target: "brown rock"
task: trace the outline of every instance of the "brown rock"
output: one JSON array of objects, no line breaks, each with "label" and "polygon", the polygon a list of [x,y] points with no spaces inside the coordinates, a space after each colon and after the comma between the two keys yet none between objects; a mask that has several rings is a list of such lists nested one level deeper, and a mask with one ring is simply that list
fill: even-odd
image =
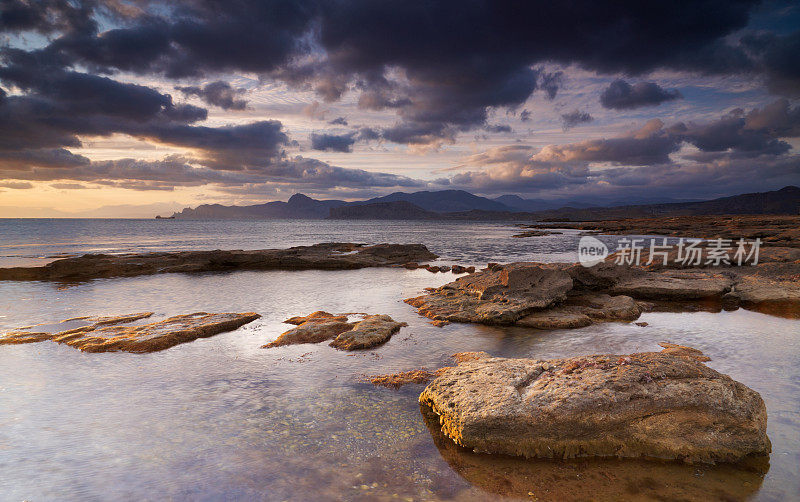
[{"label": "brown rock", "polygon": [[561,234],[562,232],[547,231],[541,230],[529,230],[511,236],[514,238],[522,238],[544,236],[557,234]]},{"label": "brown rock", "polygon": [[584,327],[599,322],[624,321],[631,321],[637,319],[642,311],[640,304],[628,296],[610,296],[605,294],[591,293],[583,293],[570,296],[562,305],[530,314],[516,321],[516,325],[541,329],[567,329]]},{"label": "brown rock", "polygon": [[333,314],[322,311],[318,311],[304,317],[292,317],[284,322],[291,324],[297,324],[298,326],[283,333],[274,341],[262,346],[262,348],[270,348],[296,344],[311,343],[318,343],[328,340],[333,340],[330,345],[341,350],[354,350],[374,347],[385,342],[402,327],[407,323],[397,323],[389,315],[376,315],[358,314],[363,316],[363,320],[355,322],[348,322],[348,314]]},{"label": "brown rock", "polygon": [[704,355],[702,351],[690,347],[667,342],[660,342],[659,344],[663,349],[661,353],[667,354],[679,357],[687,357],[702,362],[706,362],[711,360],[711,358]]},{"label": "brown rock", "polygon": [[720,298],[732,288],[734,281],[728,277],[711,271],[692,270],[668,270],[653,272],[620,281],[608,290],[612,293],[626,295],[636,298],[662,300],[691,300],[707,298]]},{"label": "brown rock", "polygon": [[758,393],[689,357],[677,357],[660,353],[640,353],[628,355],[598,355],[544,361],[528,359],[478,358],[444,370],[421,394],[420,403],[438,414],[443,433],[461,446],[481,452],[531,457],[570,458],[582,456],[654,457],[706,462],[733,462],[752,455],[766,455],[772,448],[766,434],[766,407]]},{"label": "brown rock", "polygon": [[428,323],[430,324],[437,327],[443,327],[450,324],[450,322],[445,320],[433,320]]},{"label": "brown rock", "polygon": [[393,389],[397,389],[405,385],[426,383],[435,377],[436,373],[423,369],[419,369],[408,371],[385,375],[376,375],[367,377],[368,381],[374,385],[387,387]]},{"label": "brown rock", "polygon": [[31,333],[17,330],[0,337],[0,344],[26,343],[49,340],[65,344],[86,352],[103,352],[122,351],[140,353],[159,351],[203,337],[208,337],[227,331],[231,331],[260,317],[254,313],[223,313],[211,314],[203,312],[176,316],[154,323],[131,326],[123,325],[153,315],[148,312],[117,317],[91,318],[76,318],[63,322],[80,321],[82,326],[52,333],[43,332]]},{"label": "brown rock", "polygon": [[693,465],[670,461],[628,459],[624,462],[614,458],[583,458],[559,461],[477,453],[459,446],[442,433],[438,416],[422,404],[421,409],[425,423],[440,454],[458,476],[463,477],[470,485],[480,489],[484,497],[497,496],[506,499],[552,502],[598,500],[617,501],[649,501],[654,500],[687,501],[708,499],[731,501],[749,500],[757,493],[769,468],[767,457],[748,458],[745,462],[735,464]]},{"label": "brown rock", "polygon": [[331,346],[341,350],[354,350],[370,348],[386,342],[395,333],[408,324],[395,322],[389,315],[368,315],[362,321],[356,322],[352,329],[341,333],[331,342]]},{"label": "brown rock", "polygon": [[421,244],[381,244],[370,246],[348,243],[324,243],[311,246],[302,246],[285,249],[277,249],[246,251],[193,251],[114,255],[92,254],[58,260],[41,267],[0,268],[0,280],[24,280],[79,281],[102,277],[132,276],[178,272],[182,273],[216,271],[249,270],[303,270],[312,269],[327,270],[356,269],[368,267],[393,266],[415,261],[431,260],[438,257]]}]

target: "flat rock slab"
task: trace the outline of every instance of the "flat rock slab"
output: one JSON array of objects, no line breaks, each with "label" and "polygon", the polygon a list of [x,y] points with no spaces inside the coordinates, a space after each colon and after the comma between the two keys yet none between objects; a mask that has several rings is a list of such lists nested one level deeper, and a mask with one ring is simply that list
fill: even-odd
[{"label": "flat rock slab", "polygon": [[591,267],[562,263],[531,263],[491,264],[484,270],[465,276],[438,288],[428,290],[428,294],[406,299],[405,302],[417,308],[419,314],[438,321],[522,326],[543,329],[579,328],[600,322],[636,320],[643,311],[653,308],[681,311],[733,309],[741,307],[790,318],[800,318],[800,261],[776,261],[754,265],[693,268],[647,268],[604,262]]},{"label": "flat rock slab", "polygon": [[431,294],[404,300],[419,309],[419,313],[432,319],[459,322],[474,322],[486,324],[512,324],[526,314],[553,306],[566,299],[566,293],[573,288],[572,278],[562,270],[543,268],[527,263],[516,263],[503,266],[497,266],[465,276],[434,290]]},{"label": "flat rock slab", "polygon": [[[307,343],[318,343],[332,339],[331,346],[341,350],[354,350],[370,348],[380,345],[389,340],[391,336],[408,324],[395,322],[389,315],[347,314],[333,314],[322,311],[318,311],[306,316],[293,317],[283,322],[297,325],[297,327],[284,332],[275,340],[261,347],[268,348]],[[363,320],[352,322],[348,320],[351,315],[361,316]]]},{"label": "flat rock slab", "polygon": [[709,298],[719,298],[732,289],[734,281],[730,278],[710,270],[669,270],[665,271],[653,272],[636,278],[621,281],[609,289],[610,293],[628,295],[638,298],[658,300],[691,300]]},{"label": "flat rock slab", "polygon": [[706,366],[684,351],[680,356],[654,352],[625,355],[598,355],[548,360],[469,357],[456,367],[441,371],[419,396],[420,403],[438,414],[443,433],[459,445],[480,452],[530,457],[567,458],[586,456],[649,457],[705,462],[735,462],[751,455],[766,455],[772,447],[766,433],[767,418],[765,404],[757,392]]},{"label": "flat rock slab", "polygon": [[53,326],[62,328],[76,322],[81,326],[49,332],[40,330],[46,326],[37,326],[12,331],[0,336],[0,345],[38,342],[49,340],[67,345],[85,352],[111,352],[122,351],[136,353],[145,353],[163,350],[179,344],[233,330],[260,317],[257,313],[209,313],[201,312],[176,316],[157,322],[139,325],[129,325],[129,323],[152,316],[152,311],[115,317],[89,317],[70,319]]},{"label": "flat rock slab", "polygon": [[91,254],[58,260],[41,267],[0,268],[0,280],[82,281],[95,278],[145,275],[161,273],[182,273],[241,270],[339,270],[398,265],[412,261],[429,261],[438,257],[421,244],[379,244],[370,246],[350,243],[325,243],[309,246],[301,246],[285,249],[216,251],[192,251],[113,255]]}]

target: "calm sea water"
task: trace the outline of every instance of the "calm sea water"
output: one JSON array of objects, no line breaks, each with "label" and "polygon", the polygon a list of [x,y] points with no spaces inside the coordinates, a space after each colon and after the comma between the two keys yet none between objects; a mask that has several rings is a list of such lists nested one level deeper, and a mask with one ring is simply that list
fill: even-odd
[{"label": "calm sea water", "polygon": [[[369,269],[352,271],[246,272],[165,275],[96,280],[79,284],[0,282],[0,330],[83,315],[121,314],[152,309],[160,317],[197,311],[257,311],[264,317],[237,330],[151,354],[87,354],[51,342],[0,347],[0,500],[481,500],[507,498],[553,500],[794,500],[800,493],[800,322],[751,312],[646,313],[647,327],[615,322],[576,330],[544,331],[456,324],[436,329],[401,300],[454,279],[453,275],[394,269]],[[542,462],[473,454],[444,441],[422,416],[416,399],[423,386],[414,384],[396,392],[362,383],[362,376],[449,364],[454,352],[483,350],[499,356],[548,358],[584,354],[657,350],[660,340],[695,346],[713,358],[708,364],[759,391],[767,403],[773,452],[766,466],[701,466],[633,461]],[[471,264],[517,260],[574,261],[577,233],[526,239],[510,238],[516,229],[506,224],[417,222],[226,222],[131,220],[0,220],[0,266],[45,262],[57,255],[90,252],[134,252],[171,249],[257,249],[332,241],[424,243],[444,261]],[[385,313],[410,324],[383,346],[349,354],[322,344],[259,349],[289,327],[282,319],[319,310]]]}]

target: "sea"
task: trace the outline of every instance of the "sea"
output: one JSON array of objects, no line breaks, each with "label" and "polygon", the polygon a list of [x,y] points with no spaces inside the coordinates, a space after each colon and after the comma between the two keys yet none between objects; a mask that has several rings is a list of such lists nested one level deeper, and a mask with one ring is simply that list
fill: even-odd
[{"label": "sea", "polygon": [[[72,283],[0,281],[0,331],[81,316],[155,311],[153,320],[190,312],[257,312],[263,317],[236,330],[150,354],[86,353],[51,342],[0,346],[0,501],[216,500],[800,500],[800,321],[748,311],[647,312],[639,320],[648,324],[606,323],[568,331],[457,324],[435,327],[402,300],[454,280],[456,275],[398,268],[375,268],[344,271],[246,271],[111,278]],[[395,390],[367,384],[367,376],[424,368],[432,370],[452,363],[452,353],[481,350],[497,356],[541,359],[603,353],[621,354],[660,350],[659,341],[694,346],[712,358],[707,364],[758,391],[766,401],[772,453],[767,461],[733,465],[691,465],[655,460],[578,459],[542,461],[473,453],[442,437],[436,422],[421,412],[417,399],[424,385],[418,383]],[[440,256],[436,263],[484,266],[488,262],[530,261],[575,262],[580,232],[573,230],[541,237],[513,238],[521,230],[509,222],[92,220],[86,219],[0,219],[0,267],[43,265],[55,259],[87,253],[125,253],[175,250],[280,248],[324,242],[421,243]],[[384,313],[409,324],[382,346],[361,352],[341,352],[323,343],[261,349],[289,327],[282,320],[316,311]],[[621,236],[597,236],[612,248]]]}]

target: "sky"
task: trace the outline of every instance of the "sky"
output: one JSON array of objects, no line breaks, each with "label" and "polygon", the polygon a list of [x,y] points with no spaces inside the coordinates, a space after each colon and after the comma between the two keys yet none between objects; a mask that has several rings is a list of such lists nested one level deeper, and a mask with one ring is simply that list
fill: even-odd
[{"label": "sky", "polygon": [[357,200],[399,191],[461,189],[489,197],[512,193],[530,199],[608,203],[696,200],[800,185],[800,2],[733,0],[663,1],[577,1],[217,0],[0,0],[0,217],[149,216],[207,203],[255,204],[303,193],[316,198]]}]

